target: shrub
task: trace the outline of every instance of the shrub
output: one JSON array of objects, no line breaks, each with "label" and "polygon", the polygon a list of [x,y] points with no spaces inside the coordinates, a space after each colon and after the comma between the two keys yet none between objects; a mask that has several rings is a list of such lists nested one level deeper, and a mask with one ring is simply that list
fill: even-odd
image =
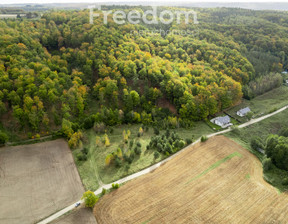
[{"label": "shrub", "polygon": [[0,144],[5,144],[8,140],[8,136],[6,135],[7,134],[1,131],[0,132]]},{"label": "shrub", "polygon": [[137,147],[140,147],[141,149],[142,146],[140,142],[137,142]]},{"label": "shrub", "polygon": [[130,148],[132,148],[134,144],[134,140],[130,140],[129,145]]},{"label": "shrub", "polygon": [[185,141],[181,140],[180,140],[178,144],[178,146],[181,150],[185,145]]},{"label": "shrub", "polygon": [[106,193],[106,189],[104,187],[102,190],[102,193],[100,194],[105,195]]},{"label": "shrub", "polygon": [[88,149],[89,148],[85,147],[84,148],[82,151],[83,154],[87,155],[88,153]]},{"label": "shrub", "polygon": [[130,165],[128,164],[126,164],[125,169],[127,172],[130,168]]},{"label": "shrub", "polygon": [[105,134],[104,139],[104,143],[107,148],[108,146],[109,148],[110,144],[109,138],[107,134]]},{"label": "shrub", "polygon": [[110,164],[114,157],[114,155],[110,154],[108,154],[105,159],[105,163],[106,165],[110,165]]},{"label": "shrub", "polygon": [[159,152],[155,151],[157,152],[154,152],[154,158],[155,160],[159,158],[160,156]]},{"label": "shrub", "polygon": [[118,189],[119,188],[119,184],[117,183],[113,184],[115,183],[112,183],[112,188],[114,189]]},{"label": "shrub", "polygon": [[141,148],[137,147],[134,149],[134,150],[137,155],[140,155],[142,151]]},{"label": "shrub", "polygon": [[128,163],[130,163],[130,165],[133,161],[135,157],[135,153],[133,152],[131,152],[129,158]]},{"label": "shrub", "polygon": [[87,155],[82,153],[78,154],[77,157],[78,161],[86,161],[87,159]]},{"label": "shrub", "polygon": [[122,163],[122,160],[118,157],[116,157],[115,162],[115,166],[117,167],[121,167]]},{"label": "shrub", "polygon": [[204,142],[208,140],[208,137],[206,136],[202,136],[201,138],[201,142]]},{"label": "shrub", "polygon": [[282,182],[283,185],[288,185],[288,177],[287,177],[283,179]]},{"label": "shrub", "polygon": [[252,148],[252,149],[256,150],[260,149],[264,149],[265,148],[260,138],[258,137],[254,138],[253,138],[250,143],[250,145]]},{"label": "shrub", "polygon": [[144,131],[142,127],[140,127],[139,130],[138,134],[140,136],[138,137],[143,136]]},{"label": "shrub", "polygon": [[193,143],[192,139],[187,138],[186,140],[186,144],[189,145]]},{"label": "shrub", "polygon": [[271,158],[265,158],[263,161],[263,169],[265,172],[270,170],[272,167],[272,163]]}]

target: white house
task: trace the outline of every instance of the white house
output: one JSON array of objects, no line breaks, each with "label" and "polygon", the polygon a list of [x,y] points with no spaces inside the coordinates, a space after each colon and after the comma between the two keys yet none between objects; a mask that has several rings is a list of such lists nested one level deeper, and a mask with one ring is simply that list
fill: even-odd
[{"label": "white house", "polygon": [[251,112],[250,108],[248,107],[242,109],[238,111],[237,110],[237,115],[241,117],[243,117],[247,115],[247,113]]},{"label": "white house", "polygon": [[231,120],[229,116],[224,116],[222,117],[217,117],[211,120],[210,121],[223,128],[230,127],[228,126],[234,125],[231,122]]}]

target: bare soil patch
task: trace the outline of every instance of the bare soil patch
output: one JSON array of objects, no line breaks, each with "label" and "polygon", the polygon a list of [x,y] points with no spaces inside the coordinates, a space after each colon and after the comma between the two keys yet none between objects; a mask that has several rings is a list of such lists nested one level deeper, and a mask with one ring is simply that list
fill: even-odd
[{"label": "bare soil patch", "polygon": [[64,140],[57,140],[49,142],[12,147],[1,148],[0,151],[0,216],[0,224],[34,223],[67,206],[80,199],[84,191],[84,189],[77,170],[70,150],[67,144]]},{"label": "bare soil patch", "polygon": [[277,190],[263,180],[262,166],[258,159],[253,155],[236,143],[223,136],[218,136],[210,139],[207,142],[196,144],[155,171],[128,183],[102,198],[96,205],[94,209],[94,214],[98,223],[150,223],[224,223],[288,223],[288,195],[285,193],[279,194]]}]

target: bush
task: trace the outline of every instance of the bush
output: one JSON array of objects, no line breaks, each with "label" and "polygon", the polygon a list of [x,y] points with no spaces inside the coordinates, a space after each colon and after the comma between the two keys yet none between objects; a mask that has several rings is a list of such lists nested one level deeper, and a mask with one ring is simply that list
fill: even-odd
[{"label": "bush", "polygon": [[87,159],[87,155],[82,153],[80,154],[78,154],[77,157],[78,161],[86,161]]},{"label": "bush", "polygon": [[154,152],[154,158],[155,160],[159,158],[160,156],[159,152],[155,151],[157,152]]},{"label": "bush", "polygon": [[129,171],[130,167],[130,165],[128,164],[126,164],[125,169],[127,171]]},{"label": "bush", "polygon": [[135,157],[135,153],[133,152],[131,152],[128,160],[127,161],[130,165],[133,161]]},{"label": "bush", "polygon": [[141,149],[142,146],[140,142],[137,142],[137,147],[140,147]]},{"label": "bush", "polygon": [[193,143],[192,139],[187,138],[186,140],[186,144],[189,145]]},{"label": "bush", "polygon": [[180,140],[178,144],[178,146],[181,150],[185,145],[185,141],[181,140]]},{"label": "bush", "polygon": [[89,148],[85,147],[84,148],[82,151],[83,154],[87,155],[88,153],[88,149]]},{"label": "bush", "polygon": [[130,140],[129,145],[130,148],[132,148],[134,144],[134,140]]},{"label": "bush", "polygon": [[288,177],[287,177],[283,179],[282,182],[283,185],[288,185]]},{"label": "bush", "polygon": [[116,157],[115,162],[115,166],[119,168],[119,166],[120,168],[122,164],[122,160],[118,157]]},{"label": "bush", "polygon": [[7,137],[6,133],[2,132],[1,130],[0,133],[0,145],[5,144],[8,140],[8,135]]},{"label": "bush", "polygon": [[261,149],[265,149],[264,144],[263,144],[261,139],[258,137],[254,138],[253,138],[250,143],[250,147],[251,145],[252,149],[257,150]]},{"label": "bush", "polygon": [[114,189],[118,189],[119,188],[119,184],[117,183],[113,184],[115,183],[112,183],[112,188]]},{"label": "bush", "polygon": [[202,136],[201,138],[201,142],[204,142],[208,140],[208,137],[206,136]]},{"label": "bush", "polygon": [[102,190],[102,193],[100,194],[105,195],[106,193],[106,189],[104,187]]},{"label": "bush", "polygon": [[142,151],[141,148],[137,147],[134,149],[134,150],[137,155],[140,155]]},{"label": "bush", "polygon": [[263,161],[263,169],[265,172],[270,170],[272,167],[272,163],[271,158],[265,158]]}]

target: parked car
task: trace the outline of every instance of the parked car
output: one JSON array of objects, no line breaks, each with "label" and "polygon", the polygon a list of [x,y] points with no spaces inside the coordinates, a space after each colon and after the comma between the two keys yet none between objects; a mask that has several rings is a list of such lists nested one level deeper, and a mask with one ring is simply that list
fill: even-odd
[{"label": "parked car", "polygon": [[76,209],[79,205],[80,207],[80,204],[82,203],[79,202],[75,203],[75,207]]}]

